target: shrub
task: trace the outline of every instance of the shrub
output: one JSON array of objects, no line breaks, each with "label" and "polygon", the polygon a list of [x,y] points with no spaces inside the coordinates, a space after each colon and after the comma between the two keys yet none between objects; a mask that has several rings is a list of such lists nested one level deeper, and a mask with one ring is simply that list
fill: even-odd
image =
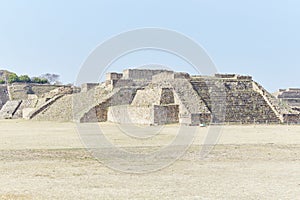
[{"label": "shrub", "polygon": [[5,84],[5,81],[4,80],[0,80],[0,84]]},{"label": "shrub", "polygon": [[34,77],[30,79],[32,80],[31,81],[32,83],[45,84],[49,83],[50,82],[46,79],[44,78]]},{"label": "shrub", "polygon": [[8,75],[8,81],[7,79],[8,83],[12,84],[10,83],[18,82],[19,81],[19,77],[14,73]]},{"label": "shrub", "polygon": [[29,76],[27,75],[21,75],[20,77],[19,75],[19,79],[18,82],[29,83],[31,82],[31,80]]}]

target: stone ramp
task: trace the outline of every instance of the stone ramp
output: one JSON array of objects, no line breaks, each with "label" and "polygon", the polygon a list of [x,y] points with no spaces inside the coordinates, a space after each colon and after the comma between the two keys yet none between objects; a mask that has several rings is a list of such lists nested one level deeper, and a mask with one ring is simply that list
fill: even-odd
[{"label": "stone ramp", "polygon": [[5,104],[2,108],[0,112],[0,119],[12,119],[14,115],[18,109],[20,105],[23,102],[20,100],[14,100],[10,101],[7,101]]},{"label": "stone ramp", "polygon": [[[93,109],[102,104],[105,104],[109,98],[119,91],[120,89],[113,90],[113,92],[100,87],[95,88],[84,92],[72,94],[62,95],[57,95],[51,99],[37,107],[35,111],[30,114],[29,119],[40,120],[45,121],[43,120],[52,121],[72,121],[81,122],[83,118],[88,117],[91,113],[95,113]],[[98,117],[93,116],[94,121]],[[87,120],[87,122],[92,122],[91,120]]]},{"label": "stone ramp", "polygon": [[[27,119],[37,119],[53,121],[57,120],[58,121],[71,121],[70,117],[67,117],[69,112],[68,113],[66,108],[65,110],[64,108],[69,107],[70,103],[67,101],[60,102],[59,100],[72,95],[73,91],[73,89],[69,87],[58,87],[48,92],[43,95],[42,94],[43,98],[37,99],[37,101],[35,101],[35,105],[33,111],[29,111],[25,116],[22,116]],[[32,109],[32,105],[30,105],[26,108],[28,108]],[[48,115],[47,111],[50,110],[49,114]],[[65,120],[60,120],[62,119],[67,119]],[[57,105],[59,106],[54,106]]]},{"label": "stone ramp", "polygon": [[271,99],[272,100],[268,94],[268,93],[264,88],[257,84],[258,83],[253,82],[253,87],[254,91],[258,92],[264,99],[266,102],[270,107],[276,115],[282,124],[284,120],[283,118],[283,114],[282,116],[279,106],[275,106],[274,104],[275,104],[274,100],[272,103]]},{"label": "stone ramp", "polygon": [[181,103],[186,109],[190,114],[205,113],[210,113],[210,112],[205,103],[203,100],[193,88],[193,87],[189,81],[185,79],[176,79],[176,81],[174,81],[170,82],[172,87],[173,87],[175,93],[178,97],[178,98]]},{"label": "stone ramp", "polygon": [[63,97],[65,95],[58,95],[49,100],[45,103],[38,107],[26,117],[29,119],[31,119],[35,117],[40,113],[46,110],[47,109],[59,99]]},{"label": "stone ramp", "polygon": [[14,119],[18,119],[23,118],[23,114],[24,112],[22,111],[25,111],[26,114],[26,111],[25,110],[32,110],[30,111],[34,110],[38,101],[38,99],[25,99],[27,100],[22,100],[22,102],[19,107],[16,111],[13,117]]},{"label": "stone ramp", "polygon": [[60,97],[54,102],[50,105],[49,105],[44,109],[42,110],[32,118],[33,120],[46,121],[71,121],[73,120],[72,103],[72,95],[68,94],[70,95],[65,95]]},{"label": "stone ramp", "polygon": [[126,105],[131,104],[137,89],[135,88],[117,88],[107,94],[104,93],[100,98],[98,96],[98,101],[94,105],[87,107],[79,113],[74,115],[78,116],[75,120],[82,123],[87,122],[98,122],[107,121],[107,115],[108,107],[111,106],[122,105]]},{"label": "stone ramp", "polygon": [[[120,90],[121,89],[116,89],[112,91],[108,91],[103,88],[99,87],[95,87],[97,88],[90,90],[86,92],[82,92],[74,95],[72,100],[73,106],[73,120],[77,122],[81,122],[83,118],[87,117],[88,113],[94,113],[92,110],[97,106],[107,101],[112,95]],[[87,118],[93,118],[95,121],[96,117],[97,116],[91,116]]]}]

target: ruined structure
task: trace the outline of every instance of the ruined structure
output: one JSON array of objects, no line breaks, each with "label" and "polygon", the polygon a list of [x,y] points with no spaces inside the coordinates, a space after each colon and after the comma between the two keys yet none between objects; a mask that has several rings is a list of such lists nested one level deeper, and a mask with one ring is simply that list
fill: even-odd
[{"label": "ruined structure", "polygon": [[300,108],[300,88],[290,88],[286,89],[281,89],[274,95],[282,102],[284,102],[293,108]]},{"label": "ruined structure", "polygon": [[290,88],[286,89],[281,89],[276,93],[275,94],[276,98],[277,98],[280,100],[281,104],[284,104],[291,108],[293,111],[292,113],[284,114],[285,121],[286,121],[289,123],[297,123],[299,122],[300,110],[300,88]]},{"label": "ruined structure", "polygon": [[252,77],[233,74],[217,74],[213,76],[192,76],[186,73],[175,72],[168,70],[127,69],[120,73],[107,73],[104,83],[87,83],[82,85],[81,91],[73,87],[61,86],[42,86],[46,88],[35,86],[19,86],[11,86],[0,88],[3,94],[3,107],[0,112],[0,118],[21,118],[36,120],[52,120],[86,122],[101,122],[108,121],[118,123],[131,123],[149,125],[176,123],[188,125],[236,123],[241,124],[264,123],[300,123],[300,111],[286,104],[266,91],[262,86],[252,80]]},{"label": "ruined structure", "polygon": [[44,104],[49,105],[49,103],[59,96],[62,97],[65,93],[60,94],[60,90],[65,88],[69,88],[69,93],[72,93],[69,86],[53,85],[43,84],[21,83],[14,83],[9,85],[3,84],[0,85],[0,96],[1,100],[0,105],[1,110],[0,111],[0,119],[25,118],[30,112],[34,112],[39,109],[40,106]]},{"label": "ruined structure", "polygon": [[6,85],[4,84],[0,84],[0,111],[1,109],[4,105],[9,99],[8,89]]}]

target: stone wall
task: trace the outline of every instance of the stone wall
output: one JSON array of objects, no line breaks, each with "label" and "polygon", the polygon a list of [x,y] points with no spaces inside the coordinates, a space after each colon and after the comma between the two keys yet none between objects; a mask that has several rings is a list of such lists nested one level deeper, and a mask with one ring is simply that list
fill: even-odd
[{"label": "stone wall", "polygon": [[161,105],[143,106],[124,105],[120,106],[112,106],[108,108],[107,119],[108,121],[116,123],[127,124],[139,124],[148,125],[161,124],[178,123],[179,121],[178,115],[179,111],[179,106],[177,105]]},{"label": "stone wall", "polygon": [[15,83],[11,85],[9,85],[9,92],[12,99],[13,100],[20,100],[27,99],[29,94],[35,94],[39,97],[40,97],[46,93],[50,92],[50,91],[60,87],[69,87],[67,86],[56,85],[40,84],[35,84],[19,83]]},{"label": "stone wall", "polygon": [[162,124],[179,123],[179,105],[155,105],[153,106],[154,112],[153,123],[156,124],[160,125]]},{"label": "stone wall", "polygon": [[128,105],[132,103],[134,96],[135,98],[136,91],[137,89],[133,87],[134,88],[127,88],[115,89],[109,93],[105,93],[96,95],[96,101],[94,101],[94,104],[87,104],[84,106],[88,106],[86,110],[85,108],[83,113],[77,117],[75,117],[76,120],[82,122],[99,122],[106,121],[107,117],[108,107],[120,105]]},{"label": "stone wall", "polygon": [[107,85],[109,84],[114,88],[128,87],[135,86],[135,84],[133,80],[121,79],[117,80],[114,80],[106,81]]},{"label": "stone wall", "polygon": [[98,84],[100,83],[85,83],[81,85],[81,92],[86,92],[100,85]]},{"label": "stone wall", "polygon": [[298,114],[285,114],[283,115],[285,123],[290,124],[300,124],[300,113]]},{"label": "stone wall", "polygon": [[116,123],[127,124],[137,124],[150,125],[154,124],[154,113],[153,106],[136,106],[126,105],[123,105],[119,106],[112,106],[108,108],[107,119],[108,121]]},{"label": "stone wall", "polygon": [[110,72],[111,73],[107,73],[106,76],[106,81],[117,80],[121,79],[123,76],[123,74],[122,73]]},{"label": "stone wall", "polygon": [[9,99],[9,95],[7,90],[7,86],[4,84],[0,84],[0,111],[1,109],[4,105]]},{"label": "stone wall", "polygon": [[152,80],[152,77],[155,75],[165,72],[171,72],[173,71],[165,70],[159,70],[141,69],[127,69],[123,71],[123,79],[127,79],[138,80],[140,79],[145,80]]},{"label": "stone wall", "polygon": [[179,72],[168,71],[164,72],[157,74],[153,76],[152,77],[152,81],[155,82],[165,81],[169,80],[180,79],[184,79],[188,80],[190,79],[190,75],[188,73],[180,72]]},{"label": "stone wall", "polygon": [[161,89],[159,88],[148,88],[144,89],[141,89],[137,90],[137,92],[132,102],[132,105],[139,106],[149,106],[154,104],[158,105],[160,104],[161,96]]},{"label": "stone wall", "polygon": [[211,113],[201,113],[199,114],[192,114],[191,117],[191,125],[194,125],[207,124],[211,123],[212,117]]},{"label": "stone wall", "polygon": [[290,88],[288,89],[281,89],[277,94],[277,98],[283,102],[287,103],[289,106],[293,107],[300,108],[300,89],[298,88]]},{"label": "stone wall", "polygon": [[22,101],[20,100],[10,100],[9,102],[8,100],[2,108],[0,112],[0,119],[12,119],[15,113],[19,107]]}]

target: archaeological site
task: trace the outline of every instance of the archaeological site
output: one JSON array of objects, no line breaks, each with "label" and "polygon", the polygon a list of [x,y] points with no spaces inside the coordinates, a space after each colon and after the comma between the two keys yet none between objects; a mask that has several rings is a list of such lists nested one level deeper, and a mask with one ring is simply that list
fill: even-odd
[{"label": "archaeological site", "polygon": [[120,73],[107,73],[105,82],[99,83],[86,83],[79,87],[59,85],[24,83],[0,84],[0,119],[12,119],[23,118],[29,120],[72,121],[85,123],[92,122],[102,122],[106,121],[125,124],[130,123],[146,125],[157,125],[177,123],[185,125],[218,124],[300,124],[300,89],[292,88],[279,90],[276,94],[271,94],[249,76],[230,74],[216,74],[212,76],[192,75],[185,73],[166,70],[127,69]]}]

